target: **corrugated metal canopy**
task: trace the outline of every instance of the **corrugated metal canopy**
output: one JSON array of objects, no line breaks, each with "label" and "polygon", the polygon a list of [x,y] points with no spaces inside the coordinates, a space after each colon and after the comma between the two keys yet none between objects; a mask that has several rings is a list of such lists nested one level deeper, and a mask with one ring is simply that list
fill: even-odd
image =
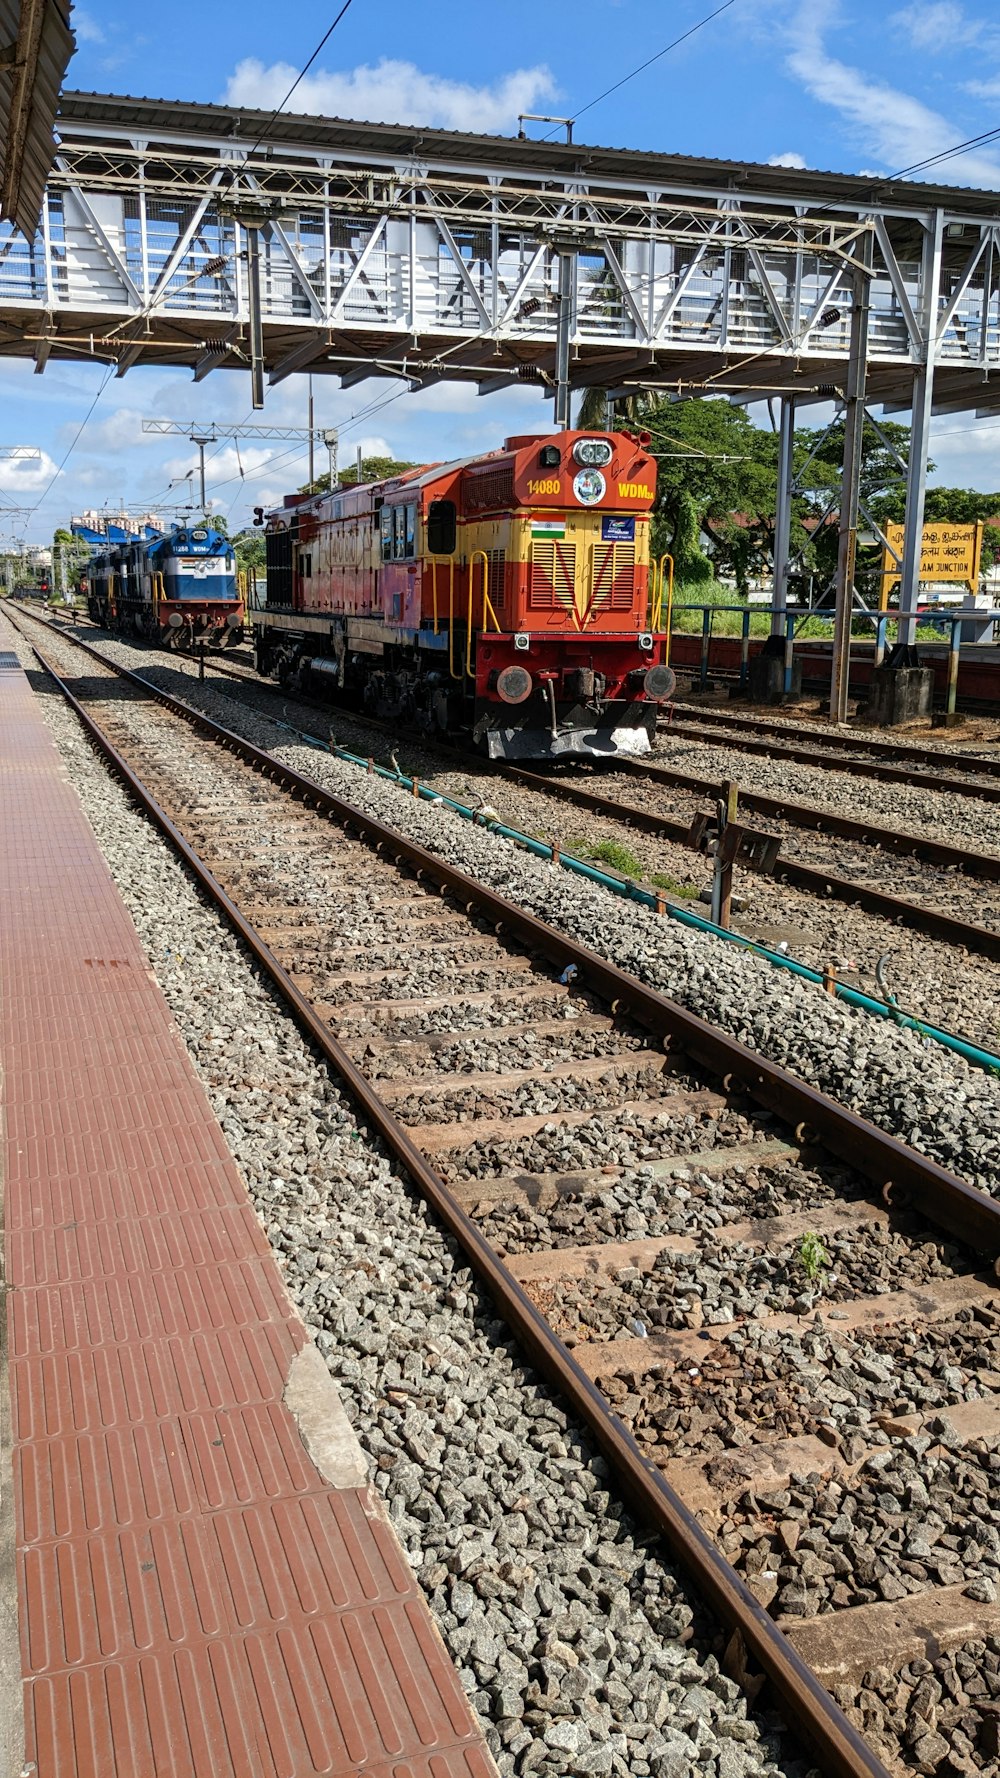
[{"label": "corrugated metal canopy", "polygon": [[63,77],[76,43],[69,26],[70,0],[0,0],[0,218],[11,221],[30,240],[36,232],[47,179],[55,153],[53,126]]},{"label": "corrugated metal canopy", "polygon": [[62,96],[60,115],[79,137],[85,124],[123,126],[158,141],[221,139],[248,152],[256,144],[370,154],[411,162],[468,162],[531,173],[644,183],[663,190],[745,190],[759,198],[791,199],[808,205],[889,208],[957,208],[971,216],[996,221],[1000,196],[993,190],[868,174],[861,175],[681,154],[460,132],[447,129],[286,113],[141,97],[68,91]]}]

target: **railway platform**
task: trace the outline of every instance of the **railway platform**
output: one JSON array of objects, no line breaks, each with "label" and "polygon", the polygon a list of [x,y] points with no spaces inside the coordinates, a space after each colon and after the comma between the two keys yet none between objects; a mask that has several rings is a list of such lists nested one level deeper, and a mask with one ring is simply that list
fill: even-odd
[{"label": "railway platform", "polygon": [[0,1387],[0,1764],[4,1773],[56,1778],[487,1778],[496,1771],[444,1646],[364,1469],[365,1464],[327,1370],[291,1302],[239,1174],[42,716],[0,618],[0,1047],[7,1352]]}]

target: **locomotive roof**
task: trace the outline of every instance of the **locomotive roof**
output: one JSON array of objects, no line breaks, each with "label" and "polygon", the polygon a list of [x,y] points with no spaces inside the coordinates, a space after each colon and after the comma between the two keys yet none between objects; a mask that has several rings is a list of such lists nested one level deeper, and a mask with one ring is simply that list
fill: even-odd
[{"label": "locomotive roof", "polygon": [[422,466],[405,478],[401,478],[401,487],[408,492],[412,489],[422,489],[435,481],[485,460],[509,454],[505,451],[501,450],[493,453],[480,453],[459,459]]},{"label": "locomotive roof", "polygon": [[299,498],[286,496],[286,505],[273,511],[292,511],[308,507],[314,502],[317,506],[338,495],[352,494],[365,488],[383,486],[401,494],[423,489],[435,481],[478,463],[510,454],[505,448],[491,453],[480,452],[464,458],[418,466],[413,469],[383,480],[350,485],[318,495],[304,495]]}]

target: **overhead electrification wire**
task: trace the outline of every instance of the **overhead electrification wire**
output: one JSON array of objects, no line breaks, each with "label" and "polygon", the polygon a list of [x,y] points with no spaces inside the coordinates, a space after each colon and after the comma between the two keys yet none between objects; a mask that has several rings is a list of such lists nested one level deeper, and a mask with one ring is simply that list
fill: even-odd
[{"label": "overhead electrification wire", "polygon": [[[575,124],[581,117],[608,97],[678,47],[735,4],[737,0],[724,0],[723,4],[696,22],[687,30],[579,109],[569,121]],[[550,132],[540,140],[548,140],[554,132]]]},{"label": "overhead electrification wire", "polygon": [[291,97],[321,52],[352,4],[352,0],[344,0],[344,4],[302,68],[278,106],[263,126],[255,142],[244,158],[243,166],[260,145],[266,133],[281,113]]},{"label": "overhead electrification wire", "polygon": [[[344,0],[344,3],[278,106],[266,121],[257,140],[244,157],[243,166],[260,145],[267,131],[275,121],[351,6],[353,0]],[[39,499],[29,511],[29,518],[34,516],[47,498],[56,480],[65,467],[117,368],[117,364],[110,364],[94,397],[70,444]],[[145,317],[145,308],[129,325],[141,322]]]},{"label": "overhead electrification wire", "polygon": [[104,391],[113,377],[116,367],[113,363],[107,367],[105,374],[89,407],[63,456],[38,500],[28,511],[28,521],[39,510],[48,496],[58,477],[63,471],[93,414]]},{"label": "overhead electrification wire", "polygon": [[957,157],[1000,137],[1000,125],[972,138],[967,139],[947,149],[940,151],[898,171],[888,177],[887,184],[937,164]]}]

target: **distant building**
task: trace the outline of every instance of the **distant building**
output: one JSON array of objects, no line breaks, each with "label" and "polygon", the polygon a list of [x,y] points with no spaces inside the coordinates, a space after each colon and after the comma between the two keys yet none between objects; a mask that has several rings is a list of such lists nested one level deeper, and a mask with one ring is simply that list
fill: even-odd
[{"label": "distant building", "polygon": [[135,515],[123,511],[115,512],[104,509],[88,509],[72,518],[70,527],[73,535],[94,549],[105,547],[109,543],[123,543],[135,538],[151,538],[161,534],[164,528],[161,517],[153,513]]}]

